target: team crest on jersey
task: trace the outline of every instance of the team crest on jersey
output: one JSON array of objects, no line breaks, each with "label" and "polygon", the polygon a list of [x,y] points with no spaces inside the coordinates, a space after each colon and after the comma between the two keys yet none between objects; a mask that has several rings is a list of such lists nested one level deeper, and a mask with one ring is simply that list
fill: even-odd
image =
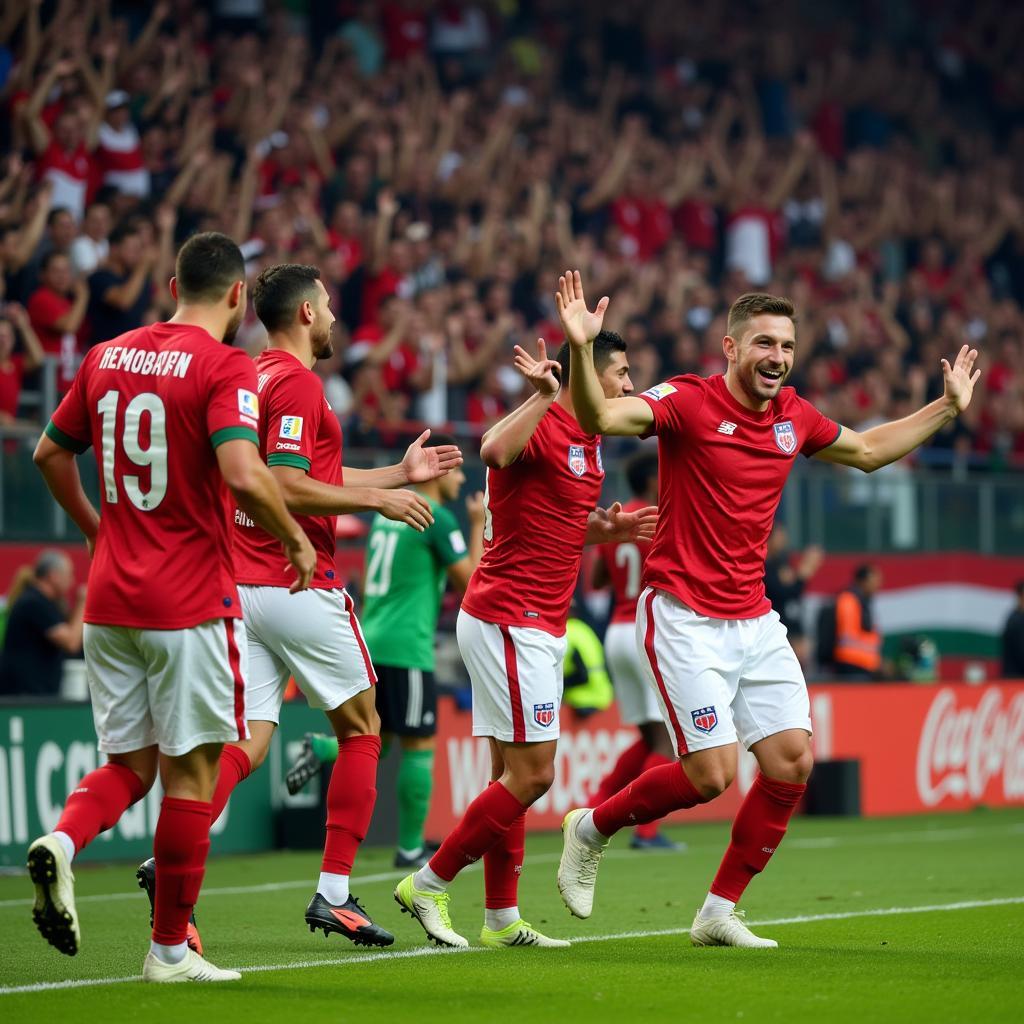
[{"label": "team crest on jersey", "polygon": [[600,474],[604,472],[603,467],[602,453],[600,443],[596,447],[596,462],[597,470]]},{"label": "team crest on jersey", "polygon": [[252,392],[245,389],[237,389],[238,405],[239,411],[242,415],[254,419],[258,418],[258,397]]},{"label": "team crest on jersey", "polygon": [[779,449],[788,455],[793,453],[797,447],[797,439],[792,422],[787,420],[773,425],[776,443]]},{"label": "team crest on jersey", "polygon": [[586,471],[586,463],[584,446],[578,445],[570,445],[568,449],[568,464],[571,471],[578,477],[582,477]]},{"label": "team crest on jersey", "polygon": [[535,704],[533,707],[533,716],[536,723],[543,727],[548,727],[554,722],[556,713],[554,703],[548,701],[547,703]]},{"label": "team crest on jersey", "polygon": [[279,437],[295,440],[301,440],[303,428],[303,417],[297,416],[283,416],[281,422],[279,433]]},{"label": "team crest on jersey", "polygon": [[710,706],[691,711],[691,718],[696,729],[706,734],[710,734],[718,724],[718,717],[714,706]]}]

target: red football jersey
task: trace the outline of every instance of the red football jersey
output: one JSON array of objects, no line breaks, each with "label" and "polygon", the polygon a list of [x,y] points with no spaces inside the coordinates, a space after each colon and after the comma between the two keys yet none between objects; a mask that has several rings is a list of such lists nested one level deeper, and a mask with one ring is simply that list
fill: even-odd
[{"label": "red football jersey", "polygon": [[494,624],[535,627],[558,637],[564,634],[571,600],[578,577],[588,518],[599,500],[604,475],[599,437],[586,434],[576,420],[555,402],[544,415],[519,459],[506,468],[487,470],[486,511],[483,556],[472,577],[461,606],[471,615]]},{"label": "red football jersey", "polygon": [[[314,479],[335,486],[342,486],[342,433],[339,422],[325,398],[321,379],[292,354],[280,349],[267,349],[255,361],[260,406],[259,439],[261,452],[268,465],[289,465],[302,469]],[[295,580],[295,573],[283,555],[280,543],[239,510],[235,513],[235,563],[238,583],[289,588]],[[310,588],[331,589],[340,587],[335,562],[336,539],[335,534],[336,516],[295,516],[317,552],[317,567]]]},{"label": "red football jersey", "polygon": [[725,619],[754,618],[770,610],[763,583],[766,546],[783,488],[798,452],[809,456],[835,442],[841,428],[785,386],[762,414],[748,410],[732,397],[721,374],[704,379],[689,373],[653,387],[641,396],[653,408],[654,422],[650,432],[659,437],[659,524],[645,565],[644,584],[669,592],[702,615]]},{"label": "red football jersey", "polygon": [[233,503],[217,465],[215,449],[222,442],[242,438],[257,443],[257,407],[255,367],[244,351],[226,346],[197,326],[159,322],[92,347],[46,430],[53,441],[77,453],[95,446],[101,479],[101,521],[89,575],[85,622],[148,629],[183,629],[214,619],[240,617],[231,549]]},{"label": "red football jersey", "polygon": [[[642,571],[651,543],[644,541],[621,541],[600,545],[597,556],[604,562],[612,587],[613,608],[610,623],[633,622],[636,616],[637,601],[642,588]],[[624,512],[634,512],[646,506],[646,502],[640,499],[633,499],[623,506]]]}]

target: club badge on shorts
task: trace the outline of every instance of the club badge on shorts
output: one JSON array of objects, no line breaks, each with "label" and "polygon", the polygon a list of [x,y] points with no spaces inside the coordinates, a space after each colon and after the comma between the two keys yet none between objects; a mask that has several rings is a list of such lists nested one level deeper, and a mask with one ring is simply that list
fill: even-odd
[{"label": "club badge on shorts", "polygon": [[584,446],[578,445],[569,445],[568,450],[568,464],[571,471],[578,477],[582,477],[586,471],[586,463]]},{"label": "club badge on shorts", "polygon": [[706,734],[710,734],[718,724],[718,717],[714,706],[710,706],[691,711],[691,718],[696,729]]},{"label": "club badge on shorts", "polygon": [[542,727],[548,727],[554,722],[556,713],[554,702],[548,702],[533,705],[533,717],[535,722]]},{"label": "club badge on shorts", "polygon": [[774,424],[773,428],[775,436],[775,440],[778,448],[786,454],[791,454],[797,449],[797,439],[792,422],[787,420]]}]

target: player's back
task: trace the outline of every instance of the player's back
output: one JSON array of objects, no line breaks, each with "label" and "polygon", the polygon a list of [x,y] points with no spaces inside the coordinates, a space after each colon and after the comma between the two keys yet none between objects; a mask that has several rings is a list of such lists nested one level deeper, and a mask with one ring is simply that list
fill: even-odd
[{"label": "player's back", "polygon": [[[635,620],[637,601],[642,588],[642,571],[650,544],[643,541],[620,541],[600,545],[599,556],[605,564],[612,591],[612,611],[611,622],[631,622]],[[647,506],[642,499],[634,498],[623,506],[624,512],[635,512]]]},{"label": "player's back", "polygon": [[256,441],[255,371],[245,352],[225,346],[200,327],[161,322],[123,335],[90,350],[69,393],[47,429],[55,440],[76,451],[93,445],[97,454],[102,502],[100,527],[90,572],[85,621],[98,624],[165,629],[186,628],[214,618],[240,616],[232,562],[229,494],[218,467],[215,450],[221,442],[241,438]]}]

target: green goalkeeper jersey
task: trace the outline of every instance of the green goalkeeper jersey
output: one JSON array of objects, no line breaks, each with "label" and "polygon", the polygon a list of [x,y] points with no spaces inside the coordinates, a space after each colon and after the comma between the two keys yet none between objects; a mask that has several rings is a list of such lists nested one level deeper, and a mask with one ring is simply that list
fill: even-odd
[{"label": "green goalkeeper jersey", "polygon": [[428,498],[434,518],[433,524],[422,532],[378,514],[373,521],[367,544],[363,610],[360,619],[373,662],[384,665],[433,671],[435,666],[435,634],[448,567],[468,554],[465,538],[456,518],[450,510]]}]

